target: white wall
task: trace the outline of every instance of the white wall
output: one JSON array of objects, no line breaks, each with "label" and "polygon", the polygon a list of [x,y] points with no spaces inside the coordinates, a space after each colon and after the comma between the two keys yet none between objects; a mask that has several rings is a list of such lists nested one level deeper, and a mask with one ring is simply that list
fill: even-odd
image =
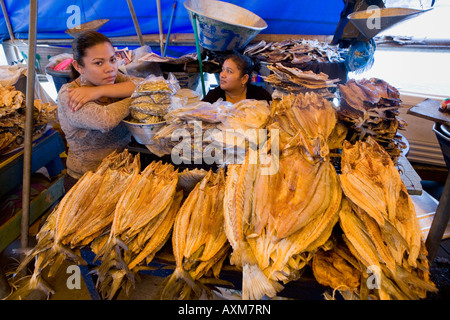
[{"label": "white wall", "polygon": [[7,65],[7,61],[4,51],[3,46],[4,45],[0,44],[0,65]]}]

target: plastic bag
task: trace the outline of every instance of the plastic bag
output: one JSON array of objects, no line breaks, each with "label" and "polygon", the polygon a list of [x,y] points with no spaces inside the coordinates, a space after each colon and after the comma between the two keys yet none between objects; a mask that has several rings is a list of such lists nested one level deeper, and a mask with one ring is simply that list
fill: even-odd
[{"label": "plastic bag", "polygon": [[182,89],[178,90],[175,96],[186,101],[186,105],[187,104],[195,103],[201,101],[201,95],[195,91],[187,88],[180,88]]},{"label": "plastic bag", "polygon": [[173,75],[169,75],[167,81],[163,76],[150,75],[137,85],[135,90],[131,96],[132,100],[130,105],[131,117],[130,121],[137,122],[153,123],[163,121],[163,118],[167,113],[173,102],[179,104],[178,100],[174,100],[174,96],[179,88],[178,82]]},{"label": "plastic bag", "polygon": [[0,66],[0,84],[5,87],[16,84],[21,76],[22,76],[26,77],[27,73],[27,65],[15,65],[11,66]]},{"label": "plastic bag", "polygon": [[233,110],[229,114],[220,119],[226,129],[241,129],[245,130],[250,129],[259,129],[265,127],[269,119],[270,113],[270,109],[269,105],[266,100],[245,99],[238,102],[233,105]]},{"label": "plastic bag", "polygon": [[166,116],[167,121],[175,120],[190,121],[201,121],[209,123],[220,123],[222,118],[226,116],[233,106],[230,102],[220,100],[212,104],[208,102],[202,101],[197,102],[183,105],[183,104],[178,105],[171,108]]},{"label": "plastic bag", "polygon": [[136,89],[133,93],[131,97],[135,98],[146,95],[152,95],[156,94],[171,95],[169,96],[175,95],[180,88],[177,79],[172,75],[174,74],[170,74],[167,80],[162,76],[157,76],[152,74],[147,76],[144,80],[137,85]]},{"label": "plastic bag", "polygon": [[[55,69],[56,71],[55,67],[62,62],[69,59],[73,59],[73,55],[68,53],[63,53],[52,57],[48,60],[49,62],[46,67],[50,69]],[[65,71],[70,70],[70,66],[69,64],[69,68],[64,70],[56,70],[59,71]]]},{"label": "plastic bag", "polygon": [[144,78],[150,75],[154,75],[161,76],[162,72],[158,63],[145,61],[139,61],[139,59],[148,53],[153,51],[151,49],[148,45],[145,45],[133,50],[133,60],[128,64],[124,66],[118,67],[124,74],[132,76]]},{"label": "plastic bag", "polygon": [[[26,94],[26,85],[27,65],[21,64],[10,66],[0,66],[0,85],[5,87],[10,86],[14,86],[16,90],[18,90],[25,94]],[[52,105],[56,105],[55,101],[54,101],[42,86],[39,81],[35,81],[35,86],[34,96],[35,100],[40,99],[42,103],[51,103]]]}]

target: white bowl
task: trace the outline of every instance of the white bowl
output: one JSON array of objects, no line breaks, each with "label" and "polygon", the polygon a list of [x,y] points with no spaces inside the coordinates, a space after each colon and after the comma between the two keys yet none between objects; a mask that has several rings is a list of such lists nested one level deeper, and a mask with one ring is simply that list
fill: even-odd
[{"label": "white bowl", "polygon": [[137,142],[145,145],[150,143],[154,136],[166,123],[165,121],[157,123],[148,123],[150,124],[142,123],[138,123],[122,120],[122,121],[127,127]]}]

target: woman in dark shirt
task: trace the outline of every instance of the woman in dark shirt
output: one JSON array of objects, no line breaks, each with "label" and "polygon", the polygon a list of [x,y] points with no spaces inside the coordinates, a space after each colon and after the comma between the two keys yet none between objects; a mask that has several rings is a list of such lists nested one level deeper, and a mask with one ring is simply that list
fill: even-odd
[{"label": "woman in dark shirt", "polygon": [[214,89],[209,91],[207,95],[203,98],[203,101],[214,103],[220,98],[231,103],[236,103],[245,99],[266,100],[269,104],[271,102],[272,98],[270,93],[262,87],[251,84],[251,74],[255,69],[255,65],[249,57],[237,53],[233,53],[224,60],[219,80],[220,80],[220,86]]}]

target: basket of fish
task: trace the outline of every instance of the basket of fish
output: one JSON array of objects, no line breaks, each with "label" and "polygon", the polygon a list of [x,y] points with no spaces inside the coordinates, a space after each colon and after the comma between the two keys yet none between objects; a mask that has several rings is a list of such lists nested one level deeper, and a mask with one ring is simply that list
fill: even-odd
[{"label": "basket of fish", "polygon": [[196,16],[198,32],[199,32],[199,44],[206,49],[213,51],[224,51],[239,50],[243,48],[258,34],[263,30],[267,28],[267,23],[261,18],[252,12],[236,5],[220,1],[200,0],[189,0],[183,3],[188,12],[192,24],[193,22],[193,16]]}]

